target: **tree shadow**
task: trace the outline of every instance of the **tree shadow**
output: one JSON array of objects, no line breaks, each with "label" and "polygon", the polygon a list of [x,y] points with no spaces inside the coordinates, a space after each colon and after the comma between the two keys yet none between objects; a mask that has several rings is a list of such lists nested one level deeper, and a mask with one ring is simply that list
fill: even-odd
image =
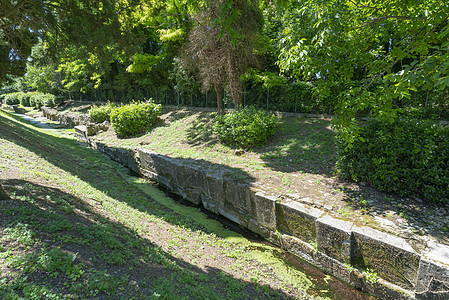
[{"label": "tree shadow", "polygon": [[355,223],[356,219],[362,225],[369,222],[376,227],[407,239],[411,242],[416,249],[420,249],[426,247],[426,241],[429,236],[435,238],[440,242],[449,246],[449,204],[431,202],[420,199],[400,196],[395,193],[380,191],[364,182],[346,184],[350,187],[348,188],[343,185],[338,186],[342,189],[343,195],[342,200],[346,207],[358,212],[358,216],[351,215],[351,212],[345,212],[343,207],[343,214],[349,214],[349,216]]},{"label": "tree shadow", "polygon": [[[24,180],[6,180],[4,183],[13,194],[12,199],[1,202],[0,217],[0,228],[18,229],[18,223],[21,227],[21,234],[27,233],[33,241],[27,241],[24,245],[17,242],[17,236],[6,236],[0,241],[1,253],[10,250],[10,257],[16,257],[15,264],[11,258],[4,267],[8,271],[0,275],[0,280],[13,281],[13,271],[22,268],[26,270],[16,275],[15,282],[23,282],[19,285],[13,285],[8,289],[0,289],[0,295],[16,290],[20,296],[22,288],[28,285],[39,286],[56,293],[75,294],[80,297],[93,298],[143,298],[158,294],[169,296],[200,295],[209,296],[204,291],[212,289],[218,298],[227,299],[227,295],[250,299],[254,297],[288,299],[289,295],[280,290],[235,278],[221,270],[209,266],[204,270],[163,250],[147,238],[143,237],[130,228],[97,213],[94,207],[80,199],[57,188],[41,185]],[[59,260],[64,254],[70,257],[77,257],[70,264]],[[164,216],[164,211],[154,210],[158,217]],[[51,264],[51,259],[55,259],[56,267]],[[72,210],[68,211],[67,206],[72,206]],[[179,285],[184,289],[178,290]]]},{"label": "tree shadow", "polygon": [[192,126],[188,129],[187,134],[187,140],[189,145],[196,146],[203,145],[207,147],[215,145],[219,142],[215,135],[213,128],[214,119],[209,112],[199,112],[195,120],[192,124]]},{"label": "tree shadow", "polygon": [[286,173],[301,172],[330,176],[333,172],[336,160],[335,136],[335,132],[330,129],[330,123],[328,120],[316,119],[309,119],[293,117],[285,117],[280,120],[279,126],[274,137],[262,148],[256,150],[260,155],[266,166],[273,170]]}]

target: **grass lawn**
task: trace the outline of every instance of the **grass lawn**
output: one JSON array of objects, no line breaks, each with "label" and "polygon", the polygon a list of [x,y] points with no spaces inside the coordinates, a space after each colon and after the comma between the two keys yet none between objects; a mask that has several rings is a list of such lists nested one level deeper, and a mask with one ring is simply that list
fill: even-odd
[{"label": "grass lawn", "polygon": [[426,238],[430,236],[444,243],[449,243],[448,231],[449,227],[449,206],[424,202],[420,200],[400,197],[390,193],[384,193],[363,182],[357,183],[346,181],[339,177],[335,168],[337,147],[335,141],[335,132],[331,126],[331,120],[327,119],[308,118],[293,116],[279,118],[279,125],[274,136],[262,147],[243,151],[222,145],[218,140],[213,130],[213,124],[216,116],[215,112],[168,107],[162,110],[159,122],[147,133],[131,138],[118,138],[112,129],[92,138],[113,147],[132,149],[139,147],[146,148],[159,153],[184,160],[193,160],[198,164],[211,168],[227,168],[235,179],[250,184],[254,187],[281,199],[288,198],[316,207],[336,217],[349,220],[360,226],[369,226],[408,239],[416,250],[422,250],[426,244]]},{"label": "grass lawn", "polygon": [[[14,116],[0,111],[0,182],[11,196],[11,200],[0,200],[0,299],[86,299],[90,298],[111,299],[303,299],[370,299],[365,295],[356,292],[332,277],[326,275],[305,263],[290,259],[285,252],[260,241],[252,241],[208,218],[196,208],[181,206],[155,187],[129,174],[127,170],[100,153],[82,146],[68,135],[60,135],[61,130],[39,129]],[[273,164],[273,168],[288,168],[283,162],[293,157],[287,148],[303,149],[306,145],[286,145],[286,154],[272,152],[260,153],[266,156],[261,162]],[[194,144],[196,139],[203,140],[208,131],[199,127],[186,142]],[[249,168],[257,169],[257,164],[251,162]],[[332,172],[324,168],[315,173]],[[307,146],[313,148],[313,138]]]}]

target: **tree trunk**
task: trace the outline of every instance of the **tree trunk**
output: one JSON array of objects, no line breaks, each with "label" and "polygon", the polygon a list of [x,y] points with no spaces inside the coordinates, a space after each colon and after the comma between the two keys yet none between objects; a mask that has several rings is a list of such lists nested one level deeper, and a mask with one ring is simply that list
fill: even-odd
[{"label": "tree trunk", "polygon": [[218,113],[221,114],[223,113],[223,105],[222,88],[217,84],[214,85],[214,86],[217,97],[217,103]]},{"label": "tree trunk", "polygon": [[6,192],[3,188],[1,184],[0,185],[0,200],[5,200],[10,199],[10,198]]},{"label": "tree trunk", "polygon": [[239,109],[243,106],[242,99],[242,89],[243,91],[242,83],[240,79],[240,75],[237,56],[234,49],[230,45],[228,48],[227,72],[229,80],[229,85],[233,100],[235,109]]}]

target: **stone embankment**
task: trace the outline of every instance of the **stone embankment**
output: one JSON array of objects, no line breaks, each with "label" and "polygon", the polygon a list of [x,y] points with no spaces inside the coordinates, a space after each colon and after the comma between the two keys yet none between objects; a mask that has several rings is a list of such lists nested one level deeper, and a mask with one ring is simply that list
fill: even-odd
[{"label": "stone embankment", "polygon": [[[324,211],[299,202],[296,195],[291,195],[282,199],[266,195],[264,191],[235,179],[228,170],[214,166],[206,167],[193,159],[189,160],[169,157],[141,148],[131,150],[111,147],[101,142],[90,142],[86,127],[77,126],[77,130],[92,147],[106,154],[135,172],[160,184],[172,192],[195,204],[204,206],[207,210],[223,216],[257,233],[266,239],[297,255],[337,277],[382,299],[449,299],[449,246],[441,244],[429,244],[425,250],[416,250],[404,239],[367,227],[362,227],[348,220],[337,218]],[[50,118],[56,118],[54,112],[47,111],[43,114]],[[66,124],[76,124],[73,120]]]}]

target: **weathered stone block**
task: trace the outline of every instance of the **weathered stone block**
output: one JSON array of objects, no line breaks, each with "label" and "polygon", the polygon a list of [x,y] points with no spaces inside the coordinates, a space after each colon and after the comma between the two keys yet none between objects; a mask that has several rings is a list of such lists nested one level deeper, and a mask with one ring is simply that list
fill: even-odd
[{"label": "weathered stone block", "polygon": [[352,264],[361,269],[371,268],[381,277],[392,283],[408,289],[414,289],[416,282],[420,257],[404,239],[397,237],[366,227],[363,228],[354,226],[352,230],[353,232],[353,243]]},{"label": "weathered stone block", "polygon": [[329,256],[319,251],[314,254],[315,261],[316,260],[324,270],[330,273],[339,278],[348,282],[350,279],[351,273],[344,265],[340,260],[334,258]]},{"label": "weathered stone block", "polygon": [[20,107],[17,105],[13,105],[14,112],[20,114],[24,114],[26,112],[25,108],[21,107]]},{"label": "weathered stone block", "polygon": [[351,263],[351,231],[352,223],[337,219],[327,215],[316,220],[316,225],[317,247],[318,251],[322,252],[328,256],[337,260],[342,263]]},{"label": "weathered stone block", "polygon": [[214,171],[216,172],[211,172],[207,174],[206,179],[206,189],[203,195],[202,200],[203,206],[208,210],[215,213],[220,213],[220,209],[223,204],[225,200],[225,195],[223,174],[219,171]]},{"label": "weathered stone block", "polygon": [[251,210],[248,210],[249,189],[249,185],[231,180],[226,178],[224,181],[225,203],[226,206],[233,207],[238,210],[247,213],[249,216]]},{"label": "weathered stone block", "polygon": [[249,221],[244,213],[237,210],[233,207],[229,207],[224,205],[219,205],[218,208],[218,213],[223,216],[232,221],[244,227],[248,227],[248,223]]},{"label": "weathered stone block", "polygon": [[257,221],[260,225],[270,229],[271,230],[276,231],[276,204],[277,198],[272,196],[268,196],[258,191],[255,195],[254,202],[255,208],[254,210]]},{"label": "weathered stone block", "polygon": [[323,211],[313,208],[309,208],[298,202],[293,201],[291,202],[278,203],[276,207],[277,221],[277,226],[280,231],[296,237],[306,242],[315,242],[316,238],[316,220],[323,215]]},{"label": "weathered stone block", "polygon": [[139,159],[139,166],[140,164],[139,172],[148,178],[154,180],[158,182],[163,186],[173,191],[174,189],[173,183],[173,179],[167,171],[171,166],[159,155],[154,152],[144,149],[139,148],[137,151],[137,156]]},{"label": "weathered stone block", "polygon": [[428,246],[428,252],[421,259],[419,267],[418,276],[416,287],[416,295],[417,299],[426,299],[432,300],[449,299],[449,246],[433,242],[430,242]]},{"label": "weathered stone block", "polygon": [[[75,133],[78,137],[84,141],[88,142],[87,130],[86,126],[82,125],[79,125],[74,127],[75,131]],[[104,145],[103,146],[104,148]]]},{"label": "weathered stone block", "polygon": [[288,251],[301,257],[307,261],[312,263],[315,262],[316,249],[310,244],[290,235],[286,234],[282,234],[280,238],[281,240],[281,246],[287,250]]}]

